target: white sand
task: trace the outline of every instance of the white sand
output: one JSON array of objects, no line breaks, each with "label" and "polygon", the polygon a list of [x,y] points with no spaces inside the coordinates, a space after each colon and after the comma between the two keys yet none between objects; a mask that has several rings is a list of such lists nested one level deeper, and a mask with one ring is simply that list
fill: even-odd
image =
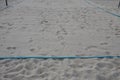
[{"label": "white sand", "polygon": [[1,60],[0,63],[0,80],[120,80],[120,59],[87,59],[78,59],[72,60],[68,59],[62,60],[53,60],[49,59],[49,60],[30,59],[28,60]]},{"label": "white sand", "polygon": [[[0,11],[0,56],[39,56],[43,55],[56,56],[73,56],[77,55],[84,56],[109,55],[115,55],[115,56],[120,54],[120,18],[116,17],[112,15],[99,10],[85,2],[85,0],[25,0],[18,4],[11,6],[11,4],[9,8]],[[0,80],[120,80],[120,70],[119,72],[120,66],[120,59],[83,59],[67,60],[69,59],[61,60],[43,60],[29,59],[27,60],[0,60]],[[102,5],[102,3],[106,4],[102,1],[96,4]],[[116,8],[119,14],[117,7]]]},{"label": "white sand", "polygon": [[40,0],[35,0],[37,1],[29,0],[24,0],[24,1],[17,5],[4,10],[0,12],[0,52],[1,56],[19,56],[46,55],[61,55],[59,56],[66,55],[119,55],[120,49],[120,19],[114,16],[99,10],[96,10],[96,8],[90,5],[83,0],[44,0],[46,1]]}]

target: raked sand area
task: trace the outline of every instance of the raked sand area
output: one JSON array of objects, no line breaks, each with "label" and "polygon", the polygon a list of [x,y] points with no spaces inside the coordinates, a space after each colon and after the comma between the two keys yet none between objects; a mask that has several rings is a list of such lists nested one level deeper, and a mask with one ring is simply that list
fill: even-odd
[{"label": "raked sand area", "polygon": [[[96,7],[89,4],[84,0],[21,0],[20,4],[11,5],[7,8],[0,11],[0,56],[96,56],[101,55],[116,56],[120,55],[120,17],[117,17],[96,8]],[[120,59],[69,59],[57,60],[49,59],[45,60],[35,59],[28,59],[22,60],[0,60],[0,80],[120,80]],[[117,3],[112,5],[112,1],[110,2],[110,6],[106,2],[106,9],[110,8],[111,12],[118,14],[120,9],[117,9],[117,5],[118,0],[115,0],[113,3]],[[105,2],[96,0],[90,0],[100,5],[104,5],[105,7]],[[111,6],[113,6],[113,10],[112,8]]]}]

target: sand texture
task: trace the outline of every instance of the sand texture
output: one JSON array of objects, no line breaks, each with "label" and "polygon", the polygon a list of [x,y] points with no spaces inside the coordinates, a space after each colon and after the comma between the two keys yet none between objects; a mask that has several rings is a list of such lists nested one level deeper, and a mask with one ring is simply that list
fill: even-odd
[{"label": "sand texture", "polygon": [[[5,9],[1,1],[0,1],[0,8],[3,10],[0,10],[0,56],[92,56],[103,55],[101,56],[108,55],[115,56],[120,55],[120,18],[112,15],[100,10],[96,9],[96,7],[89,4],[84,0],[10,0],[9,7]],[[20,59],[18,60],[0,60],[0,80],[120,80],[120,59],[65,59],[61,60],[57,59],[45,59],[47,60],[39,59]],[[105,6],[111,10],[109,11],[120,13],[120,11],[117,7],[117,0],[111,1],[107,3],[101,0],[90,0],[95,2],[96,4]],[[114,7],[109,7],[110,4]]]},{"label": "sand texture", "polygon": [[87,59],[77,59],[69,60],[71,59],[59,60],[54,60],[50,59],[46,60],[34,59],[28,59],[24,60],[0,60],[0,80],[120,80],[120,59]]},{"label": "sand texture", "polygon": [[100,10],[98,10],[93,6],[89,4],[84,0],[35,0],[37,1],[31,0],[24,0],[24,1],[17,5],[16,6],[10,7],[0,12],[0,55],[3,56],[24,56],[49,55],[57,56],[78,55],[119,55],[120,49],[120,18],[117,17]]},{"label": "sand texture", "polygon": [[99,6],[104,7],[104,8],[109,10],[110,11],[120,15],[120,9],[118,8],[117,8],[120,0],[89,0],[91,1],[98,5]]}]

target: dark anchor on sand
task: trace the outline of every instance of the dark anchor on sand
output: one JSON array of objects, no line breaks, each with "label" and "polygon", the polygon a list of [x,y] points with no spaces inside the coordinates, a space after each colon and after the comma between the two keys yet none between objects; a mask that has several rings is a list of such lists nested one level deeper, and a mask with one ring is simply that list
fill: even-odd
[{"label": "dark anchor on sand", "polygon": [[[5,0],[5,3],[7,7],[8,5],[8,0]],[[120,0],[119,1],[118,8],[120,8]]]},{"label": "dark anchor on sand", "polygon": [[5,3],[7,7],[8,5],[8,0],[5,0]]},{"label": "dark anchor on sand", "polygon": [[120,6],[120,0],[119,0],[118,9]]}]

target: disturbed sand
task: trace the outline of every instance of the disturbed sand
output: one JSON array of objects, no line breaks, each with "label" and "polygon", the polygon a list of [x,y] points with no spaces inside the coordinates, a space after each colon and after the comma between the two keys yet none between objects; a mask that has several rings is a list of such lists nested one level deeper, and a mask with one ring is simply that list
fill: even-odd
[{"label": "disturbed sand", "polygon": [[[97,10],[96,7],[89,4],[84,0],[21,0],[20,4],[13,3],[16,5],[11,5],[13,0],[11,0],[9,7],[0,11],[0,56],[42,56],[85,56],[108,55],[113,55],[115,56],[120,54],[120,18],[112,15],[100,10]],[[23,60],[0,60],[0,80],[120,80],[120,59],[73,59],[54,60],[50,59],[46,60],[34,59],[27,59]],[[113,5],[112,0],[108,4],[103,1],[91,0],[97,4],[105,6],[106,8],[115,13],[120,14],[119,9],[116,8],[117,4]],[[113,3],[117,3],[117,0]]]},{"label": "disturbed sand", "polygon": [[54,60],[50,59],[46,60],[34,59],[27,59],[25,60],[1,60],[0,63],[0,80],[120,80],[120,59],[74,59]]}]

